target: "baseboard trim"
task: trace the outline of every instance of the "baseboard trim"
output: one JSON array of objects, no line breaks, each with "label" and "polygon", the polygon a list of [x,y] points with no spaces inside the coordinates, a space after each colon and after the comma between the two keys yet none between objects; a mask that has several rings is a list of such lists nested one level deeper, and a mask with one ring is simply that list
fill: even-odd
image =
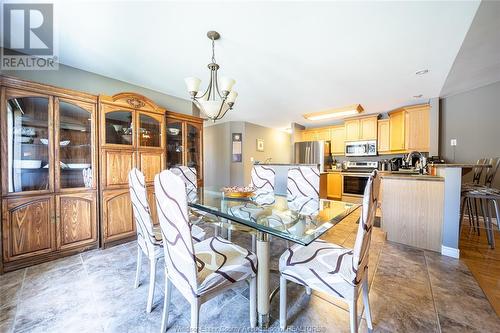
[{"label": "baseboard trim", "polygon": [[459,259],[460,251],[459,249],[449,247],[442,245],[441,249],[441,253],[442,255],[451,257]]}]

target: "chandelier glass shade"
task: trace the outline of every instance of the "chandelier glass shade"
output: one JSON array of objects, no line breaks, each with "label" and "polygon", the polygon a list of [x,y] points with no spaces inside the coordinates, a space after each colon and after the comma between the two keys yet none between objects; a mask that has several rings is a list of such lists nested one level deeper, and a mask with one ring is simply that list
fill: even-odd
[{"label": "chandelier glass shade", "polygon": [[185,78],[185,84],[193,102],[205,116],[213,121],[219,120],[224,117],[227,112],[232,109],[238,95],[236,91],[232,90],[235,80],[230,78],[224,77],[218,78],[218,71],[220,67],[216,62],[214,49],[215,41],[220,38],[220,34],[215,31],[209,31],[207,34],[208,38],[212,40],[212,61],[208,65],[210,72],[210,77],[207,89],[203,94],[199,95],[199,91],[201,80],[194,77]]}]

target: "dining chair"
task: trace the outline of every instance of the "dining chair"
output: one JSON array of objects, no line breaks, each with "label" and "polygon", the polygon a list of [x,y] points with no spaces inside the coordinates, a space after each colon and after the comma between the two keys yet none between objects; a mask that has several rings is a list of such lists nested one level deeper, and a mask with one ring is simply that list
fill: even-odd
[{"label": "dining chair", "polygon": [[283,253],[279,260],[280,272],[280,329],[286,329],[287,281],[291,281],[345,301],[349,306],[351,332],[357,332],[360,318],[358,317],[357,300],[361,291],[366,312],[366,320],[369,330],[373,329],[368,296],[368,268],[371,234],[377,206],[380,183],[380,178],[375,170],[370,176],[365,188],[359,225],[353,250],[322,240],[317,240],[307,246],[295,245]]},{"label": "dining chair", "polygon": [[[187,193],[189,198],[193,198],[197,199],[197,191],[198,187],[197,178],[197,173],[196,169],[192,167],[182,166],[175,166],[168,169],[173,173],[178,176],[184,181]],[[218,218],[213,215],[203,211],[189,207],[189,216],[192,223],[198,223],[202,221],[209,222],[218,222]],[[217,227],[215,231],[217,234]]]},{"label": "dining chair", "polygon": [[[149,314],[151,312],[154,293],[156,274],[156,264],[158,259],[162,258],[164,254],[162,249],[163,245],[160,228],[154,226],[151,217],[151,211],[147,197],[147,192],[143,173],[134,167],[129,173],[128,177],[129,181],[129,189],[136,228],[138,248],[137,249],[137,261],[136,274],[134,284],[134,288],[138,287],[140,283],[140,278],[142,263],[142,257],[144,253],[149,261],[150,270],[149,275],[149,289],[146,310]],[[202,228],[196,227],[192,229],[193,237],[198,240],[202,240],[205,234]]]},{"label": "dining chair", "polygon": [[319,170],[317,166],[297,166],[289,169],[287,177],[287,196],[291,201],[296,197],[319,198],[320,176]]},{"label": "dining chair", "polygon": [[156,197],[156,201],[162,236],[164,240],[165,272],[165,289],[164,304],[161,328],[161,332],[165,332],[167,327],[172,283],[191,304],[191,324],[190,332],[198,332],[199,322],[199,313],[201,304],[221,293],[240,284],[250,283],[250,327],[256,327],[256,285],[257,259],[255,254],[219,237],[212,237],[195,244],[194,245],[190,233],[193,226],[188,217],[187,195],[183,190],[185,186],[183,180],[170,171],[166,170],[155,176],[154,182]]},{"label": "dining chair", "polygon": [[[473,177],[472,182],[462,184],[461,189],[461,210],[459,226],[461,231],[462,223],[463,219],[466,211],[467,211],[468,219],[470,227],[471,227],[470,232],[474,229],[480,236],[479,223],[479,210],[482,209],[480,204],[478,204],[478,199],[474,199],[465,195],[470,191],[480,186],[481,178],[484,168],[480,167],[473,167]],[[488,162],[488,159],[484,158],[477,160],[476,165],[484,164]]]},{"label": "dining chair", "polygon": [[275,188],[275,171],[270,167],[265,166],[261,165],[253,165],[251,172],[251,186],[258,190],[262,192],[266,191],[269,192],[274,192]]}]

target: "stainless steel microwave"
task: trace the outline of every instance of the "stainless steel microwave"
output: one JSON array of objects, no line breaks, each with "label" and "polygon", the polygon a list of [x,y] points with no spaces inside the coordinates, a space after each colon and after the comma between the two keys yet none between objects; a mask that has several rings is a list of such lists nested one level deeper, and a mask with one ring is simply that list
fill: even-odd
[{"label": "stainless steel microwave", "polygon": [[368,141],[354,141],[345,143],[345,156],[377,156],[377,140],[370,140]]}]

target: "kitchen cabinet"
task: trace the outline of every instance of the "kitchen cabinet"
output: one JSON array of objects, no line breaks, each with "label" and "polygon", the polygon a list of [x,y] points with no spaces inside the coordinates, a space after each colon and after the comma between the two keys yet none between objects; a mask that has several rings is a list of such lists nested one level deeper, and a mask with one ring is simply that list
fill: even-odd
[{"label": "kitchen cabinet", "polygon": [[330,128],[322,128],[318,129],[314,128],[316,129],[311,129],[302,131],[302,136],[301,141],[315,141],[322,140],[327,141],[331,140],[331,137]]},{"label": "kitchen cabinet", "polygon": [[400,108],[389,113],[390,148],[390,152],[397,153],[408,152],[414,150],[425,152],[429,151],[430,138],[429,123],[429,114],[430,106],[427,104]]},{"label": "kitchen cabinet", "polygon": [[104,247],[131,240],[136,237],[135,223],[133,219],[128,183],[128,174],[131,169],[136,167],[144,173],[147,186],[153,184],[154,176],[166,168],[166,124],[165,115],[166,111],[144,96],[133,93],[121,93],[111,96],[99,95],[100,121],[100,147],[101,157],[100,173],[101,187],[100,196],[101,216],[100,220],[101,228],[101,242]]},{"label": "kitchen cabinet", "polygon": [[203,186],[203,119],[198,117],[170,112],[166,112],[167,134],[167,153],[166,164],[167,168],[181,165],[191,167],[196,169],[198,180],[198,186]]},{"label": "kitchen cabinet", "polygon": [[331,141],[331,151],[333,155],[344,155],[345,145],[345,130],[344,125],[338,125],[340,126],[335,126],[331,127],[331,133],[330,131]]},{"label": "kitchen cabinet", "polygon": [[429,152],[430,140],[429,116],[430,108],[427,104],[423,106],[418,106],[406,108],[405,121],[405,145],[407,151],[412,151],[414,150],[424,152]]},{"label": "kitchen cabinet", "polygon": [[346,120],[344,124],[345,128],[345,141],[355,141],[359,140],[360,136],[360,123],[359,119],[354,119],[350,120]]},{"label": "kitchen cabinet", "polygon": [[340,173],[341,172],[332,172],[327,174],[327,197],[330,199],[335,199],[340,200],[342,197],[342,177]]},{"label": "kitchen cabinet", "polygon": [[378,114],[373,116],[368,116],[360,118],[351,119],[347,119],[344,124],[345,128],[345,140],[348,141],[373,140],[377,140],[377,124]]},{"label": "kitchen cabinet", "polygon": [[82,251],[86,249],[98,247],[97,232],[97,135],[97,96],[66,89],[35,83],[6,76],[1,76],[1,90],[0,135],[2,144],[0,169],[1,179],[2,223],[2,271],[10,271]]},{"label": "kitchen cabinet", "polygon": [[360,121],[360,139],[363,140],[375,140],[377,139],[377,135],[378,121],[377,123],[378,115],[373,117],[361,118]]},{"label": "kitchen cabinet", "polygon": [[382,153],[381,154],[390,152],[390,128],[389,119],[384,119],[382,120],[378,120],[378,132],[377,130],[378,136],[377,141],[378,149],[378,153]]}]

